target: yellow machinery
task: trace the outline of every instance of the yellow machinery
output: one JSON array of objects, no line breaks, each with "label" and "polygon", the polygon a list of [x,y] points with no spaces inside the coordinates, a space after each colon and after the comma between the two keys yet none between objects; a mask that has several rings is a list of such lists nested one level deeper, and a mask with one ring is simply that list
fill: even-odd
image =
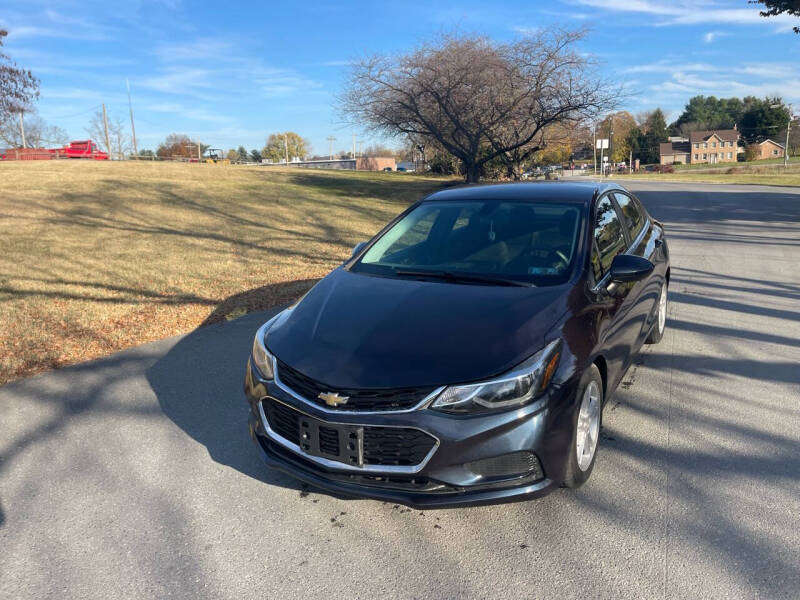
[{"label": "yellow machinery", "polygon": [[225,158],[224,158],[222,149],[207,149],[207,157],[205,162],[209,164],[230,164],[230,160]]}]

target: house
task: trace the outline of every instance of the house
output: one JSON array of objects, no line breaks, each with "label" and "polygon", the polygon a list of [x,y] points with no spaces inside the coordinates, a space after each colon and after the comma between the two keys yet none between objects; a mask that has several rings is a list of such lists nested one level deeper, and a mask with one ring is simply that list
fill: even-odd
[{"label": "house", "polygon": [[665,143],[660,143],[660,164],[664,165],[673,164],[688,164],[690,161],[690,146],[689,142],[670,141]]},{"label": "house", "polygon": [[785,147],[784,146],[769,139],[767,139],[758,143],[749,144],[748,149],[755,149],[754,160],[759,160],[771,158],[780,158],[784,156]]},{"label": "house", "polygon": [[738,154],[743,151],[739,146],[739,133],[737,129],[727,130],[696,131],[689,134],[688,141],[671,141],[660,144],[660,164],[701,164],[706,163],[713,164],[727,162],[736,162]]},{"label": "house", "polygon": [[690,160],[691,164],[706,163],[714,164],[725,162],[736,162],[740,151],[738,143],[739,139],[739,132],[736,128],[727,130],[697,131],[689,133],[689,140],[691,147],[691,153]]}]

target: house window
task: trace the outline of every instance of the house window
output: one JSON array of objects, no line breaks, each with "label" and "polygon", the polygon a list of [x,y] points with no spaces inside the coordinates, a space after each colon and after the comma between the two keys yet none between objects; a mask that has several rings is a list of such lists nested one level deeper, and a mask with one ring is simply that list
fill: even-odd
[{"label": "house window", "polygon": [[704,160],[707,159],[707,154],[705,153],[703,153],[702,157]]},{"label": "house window", "polygon": [[731,141],[729,141],[728,144],[729,147],[732,147],[733,146],[733,142]]},{"label": "house window", "polygon": [[708,143],[703,142],[705,143],[703,143],[703,148],[706,149],[708,148]]},{"label": "house window", "polygon": [[[695,149],[699,149],[699,143],[695,143],[694,146]],[[696,156],[695,157],[696,159]]]},{"label": "house window", "polygon": [[779,155],[778,154],[778,150],[774,150],[776,149],[772,150],[772,154],[775,156]]},{"label": "house window", "polygon": [[716,142],[712,142],[712,148],[716,148],[717,144]]},{"label": "house window", "polygon": [[728,159],[732,159],[732,152],[728,152],[727,155],[727,157]]},{"label": "house window", "polygon": [[697,153],[694,154],[694,158],[696,161],[699,157],[699,154]]}]

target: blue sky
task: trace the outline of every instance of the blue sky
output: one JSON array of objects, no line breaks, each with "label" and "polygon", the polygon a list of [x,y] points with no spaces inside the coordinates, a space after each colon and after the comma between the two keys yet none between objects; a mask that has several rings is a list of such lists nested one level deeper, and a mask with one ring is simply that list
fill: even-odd
[{"label": "blue sky", "polygon": [[185,133],[214,147],[261,148],[269,132],[293,130],[309,138],[316,153],[327,153],[329,135],[336,136],[335,148],[349,148],[353,131],[367,144],[377,140],[342,123],[332,105],[344,79],[349,60],[367,53],[399,53],[446,30],[479,33],[504,41],[547,24],[592,28],[581,49],[599,60],[605,76],[625,83],[633,95],[622,107],[634,113],[660,106],[674,119],[690,96],[698,94],[729,96],[779,94],[800,108],[800,36],[790,32],[793,18],[762,19],[746,0],[588,0],[488,2],[415,2],[207,2],[183,0],[130,0],[126,2],[7,0],[0,12],[0,26],[10,30],[5,50],[21,65],[31,68],[41,79],[40,115],[50,123],[61,126],[74,138],[81,138],[93,111],[104,101],[110,113],[127,120],[126,77],[131,82],[139,148],[154,148],[170,132]]}]

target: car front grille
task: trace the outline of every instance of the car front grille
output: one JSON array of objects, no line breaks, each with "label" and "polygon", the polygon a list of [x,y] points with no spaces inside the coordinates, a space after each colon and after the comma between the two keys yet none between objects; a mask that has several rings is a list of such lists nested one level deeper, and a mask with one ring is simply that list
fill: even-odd
[{"label": "car front grille", "polygon": [[[361,443],[361,455],[364,465],[395,466],[414,466],[420,464],[436,445],[436,439],[423,431],[411,428],[343,425],[324,422],[304,414],[282,402],[266,397],[262,402],[269,427],[275,433],[286,440],[300,447],[305,453],[314,453],[313,447],[319,449],[319,456],[347,464],[357,464],[359,453],[355,444]],[[314,440],[309,439],[304,432],[315,432],[318,437]]]},{"label": "car front grille", "polygon": [[331,407],[318,397],[322,393],[335,393],[342,397],[348,397],[346,403],[337,405],[335,409],[341,411],[384,411],[403,410],[413,408],[434,391],[436,387],[390,388],[360,389],[334,388],[307,376],[278,359],[278,373],[281,383],[311,403],[330,409]]},{"label": "car front grille", "polygon": [[408,466],[419,464],[435,445],[436,440],[429,435],[419,430],[404,428],[372,427],[364,427],[363,444],[363,459],[365,464]]}]

